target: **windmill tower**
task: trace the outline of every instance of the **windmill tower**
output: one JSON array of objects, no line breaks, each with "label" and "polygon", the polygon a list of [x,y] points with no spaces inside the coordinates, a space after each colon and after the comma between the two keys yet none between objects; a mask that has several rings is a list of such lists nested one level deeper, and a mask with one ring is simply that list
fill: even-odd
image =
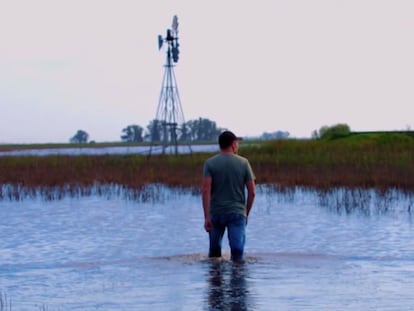
[{"label": "windmill tower", "polygon": [[[178,19],[176,15],[173,18],[171,29],[167,29],[165,37],[158,35],[158,49],[160,50],[165,46],[166,54],[166,59],[165,68],[159,100],[157,108],[156,117],[152,125],[151,142],[151,147],[157,141],[161,141],[162,145],[162,154],[166,153],[168,147],[173,147],[174,154],[178,154],[178,142],[180,138],[189,141],[186,137],[186,129],[183,127],[185,123],[184,115],[181,103],[174,71],[175,64],[178,63],[179,55],[178,30]],[[191,148],[189,144],[188,146],[191,153]]]}]

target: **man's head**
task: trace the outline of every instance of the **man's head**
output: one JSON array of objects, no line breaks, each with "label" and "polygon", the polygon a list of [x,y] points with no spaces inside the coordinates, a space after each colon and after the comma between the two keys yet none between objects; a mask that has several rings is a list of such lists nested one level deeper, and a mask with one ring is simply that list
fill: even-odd
[{"label": "man's head", "polygon": [[226,149],[233,145],[234,141],[238,141],[243,139],[241,137],[237,137],[233,132],[229,131],[223,131],[219,136],[218,140],[220,148],[221,150]]}]

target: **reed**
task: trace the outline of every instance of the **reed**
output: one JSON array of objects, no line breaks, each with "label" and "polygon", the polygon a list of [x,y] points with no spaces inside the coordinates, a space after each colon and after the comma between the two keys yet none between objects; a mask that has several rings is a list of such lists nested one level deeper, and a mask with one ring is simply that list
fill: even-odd
[{"label": "reed", "polygon": [[[239,153],[249,159],[256,175],[258,184],[271,184],[286,188],[299,186],[315,188],[320,190],[340,187],[386,189],[393,188],[410,192],[414,190],[414,139],[404,135],[382,134],[384,135],[360,135],[331,141],[317,140],[283,140],[267,142],[241,142]],[[213,154],[210,153],[197,153],[193,154],[167,155],[153,155],[149,158],[145,155],[119,155],[41,156],[0,157],[0,185],[14,187],[16,192],[25,190],[30,193],[34,189],[54,189],[54,191],[71,191],[78,194],[81,189],[110,184],[121,185],[129,189],[140,189],[149,184],[163,184],[173,187],[198,190],[201,182],[202,167],[205,160]]]},{"label": "reed", "polygon": [[0,311],[11,311],[12,309],[12,303],[10,298],[4,293],[0,291]]},{"label": "reed", "polygon": [[[0,292],[0,311],[12,311],[12,303],[11,299],[7,296],[7,294]],[[48,311],[48,309],[47,305],[43,304],[42,305],[37,307],[40,308],[37,310],[42,311]]]}]

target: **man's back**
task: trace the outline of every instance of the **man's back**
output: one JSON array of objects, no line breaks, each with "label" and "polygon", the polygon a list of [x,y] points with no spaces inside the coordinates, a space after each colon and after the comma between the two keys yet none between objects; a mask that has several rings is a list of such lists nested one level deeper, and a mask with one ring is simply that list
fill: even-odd
[{"label": "man's back", "polygon": [[235,154],[229,154],[221,153],[212,157],[205,162],[203,175],[212,178],[211,189],[211,200],[210,211],[212,215],[217,214],[239,213],[240,214],[246,215],[245,202],[245,187],[246,183],[254,178],[253,172],[247,159]]}]

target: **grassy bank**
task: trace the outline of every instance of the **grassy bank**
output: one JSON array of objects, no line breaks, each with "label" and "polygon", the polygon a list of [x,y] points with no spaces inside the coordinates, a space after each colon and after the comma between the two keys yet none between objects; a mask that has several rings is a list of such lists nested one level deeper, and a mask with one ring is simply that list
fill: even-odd
[{"label": "grassy bank", "polygon": [[[256,175],[258,184],[274,184],[282,187],[303,186],[319,189],[327,189],[333,187],[372,188],[380,189],[395,188],[407,191],[414,191],[414,139],[405,135],[395,134],[380,134],[376,135],[359,135],[331,141],[315,140],[285,140],[266,142],[241,142],[240,154],[249,158]],[[197,154],[169,155],[154,155],[149,158],[145,155],[65,156],[43,156],[0,157],[0,184],[18,185],[27,189],[40,188],[53,188],[72,189],[100,184],[120,184],[133,189],[139,189],[149,183],[160,183],[173,186],[199,189],[203,162],[212,154],[204,153]]]}]

